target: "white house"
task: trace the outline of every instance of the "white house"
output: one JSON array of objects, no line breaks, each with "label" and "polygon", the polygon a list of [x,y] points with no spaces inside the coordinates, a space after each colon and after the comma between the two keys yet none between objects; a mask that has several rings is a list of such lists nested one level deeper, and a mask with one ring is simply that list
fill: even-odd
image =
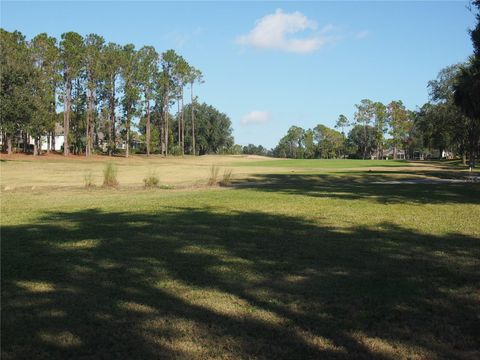
[{"label": "white house", "polygon": [[[64,135],[62,134],[60,135],[55,135],[55,139],[56,140],[52,141],[50,150],[59,151],[61,151],[64,143]],[[41,150],[45,150],[44,151],[48,150],[48,140],[47,136],[42,136],[41,139]]]},{"label": "white house", "polygon": [[50,140],[51,144],[49,149],[56,151],[61,151],[64,143],[64,132],[63,127],[59,124],[57,123],[55,127],[55,136],[53,140],[52,137],[44,136],[41,137],[41,150],[45,150],[44,151],[48,150],[48,141]]}]

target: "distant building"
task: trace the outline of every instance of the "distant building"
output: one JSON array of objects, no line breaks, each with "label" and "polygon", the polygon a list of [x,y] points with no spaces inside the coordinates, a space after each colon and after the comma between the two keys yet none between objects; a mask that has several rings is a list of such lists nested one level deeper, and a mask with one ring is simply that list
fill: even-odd
[{"label": "distant building", "polygon": [[441,150],[435,149],[430,152],[427,157],[433,159],[452,159],[454,158],[454,154],[451,152],[447,150],[442,150],[441,154],[440,151]]},{"label": "distant building", "polygon": [[[55,137],[49,136],[42,136],[41,139],[41,150],[45,151],[49,149],[49,140],[50,142],[50,150],[59,151],[61,151],[64,144],[64,131],[63,127],[59,124],[57,123],[55,127],[54,136]],[[33,139],[30,139],[30,143],[33,144]]]},{"label": "distant building", "polygon": [[406,154],[405,150],[399,149],[396,150],[396,155],[394,159],[394,156],[395,152],[393,148],[391,148],[383,151],[383,159],[390,160],[388,159],[399,160],[405,160],[406,158]]}]

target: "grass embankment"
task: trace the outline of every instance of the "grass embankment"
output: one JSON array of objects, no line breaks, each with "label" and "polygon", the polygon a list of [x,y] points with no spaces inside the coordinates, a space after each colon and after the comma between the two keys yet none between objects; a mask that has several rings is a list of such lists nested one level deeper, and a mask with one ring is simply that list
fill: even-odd
[{"label": "grass embankment", "polygon": [[[2,192],[2,358],[188,358],[379,359],[410,358],[474,359],[480,356],[478,334],[480,260],[480,185],[472,184],[373,185],[371,180],[391,178],[387,171],[346,174],[321,172],[292,174],[289,167],[281,173],[260,173],[258,183],[242,182],[240,187],[173,191],[131,189],[86,191],[79,187],[56,192],[40,187],[33,191]],[[205,182],[209,168],[198,161]],[[64,164],[73,168],[78,165],[68,161]],[[10,179],[22,176],[9,173]],[[398,170],[394,177],[404,176]]]}]

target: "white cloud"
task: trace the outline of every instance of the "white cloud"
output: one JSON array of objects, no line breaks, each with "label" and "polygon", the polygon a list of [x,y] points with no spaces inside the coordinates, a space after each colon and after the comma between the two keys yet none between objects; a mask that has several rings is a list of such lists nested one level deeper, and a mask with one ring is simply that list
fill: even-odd
[{"label": "white cloud", "polygon": [[270,115],[268,112],[264,111],[252,111],[241,118],[240,122],[242,125],[255,124],[264,123],[269,121],[270,119]]},{"label": "white cloud", "polygon": [[[281,9],[277,9],[274,14],[269,14],[257,21],[255,27],[251,30],[249,34],[240,36],[236,38],[237,43],[250,46],[261,49],[272,49],[297,53],[309,53],[317,50],[329,42],[333,41],[333,37],[326,35],[333,30],[333,25],[328,25],[319,31],[317,31],[317,23],[309,19],[304,15],[298,11],[291,13],[284,13]],[[309,30],[309,36],[302,36],[292,37],[292,34],[298,34]]]}]

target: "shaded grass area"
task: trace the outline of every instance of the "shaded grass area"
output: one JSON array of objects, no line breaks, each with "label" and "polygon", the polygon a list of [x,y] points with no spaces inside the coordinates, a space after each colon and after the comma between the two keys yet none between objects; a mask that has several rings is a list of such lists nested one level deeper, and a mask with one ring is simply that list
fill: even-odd
[{"label": "shaded grass area", "polygon": [[401,167],[410,166],[411,162],[400,160],[378,160],[344,159],[277,159],[275,160],[252,161],[247,163],[239,163],[238,166],[276,167],[286,168],[327,168],[334,169],[353,168],[376,167]]},{"label": "shaded grass area", "polygon": [[[396,185],[372,186],[367,175],[352,178],[317,175],[271,175],[250,189],[211,190],[199,193],[117,192],[79,193],[71,200],[67,194],[57,194],[56,205],[40,205],[48,198],[44,195],[10,194],[2,210],[7,216],[2,218],[2,359],[118,358],[133,359],[170,358],[381,359],[412,358],[475,359],[480,355],[479,328],[480,229],[476,220],[480,214],[479,184],[424,186]],[[25,214],[27,200],[39,203],[35,214]],[[414,218],[410,223],[403,220],[406,214]]]},{"label": "shaded grass area", "polygon": [[260,192],[270,192],[326,198],[333,198],[345,200],[364,200],[375,201],[383,204],[402,203],[419,203],[442,204],[448,203],[471,204],[480,205],[480,184],[476,183],[444,184],[415,184],[409,185],[381,183],[383,181],[412,179],[413,176],[424,176],[441,179],[448,178],[464,179],[466,176],[462,173],[452,177],[450,173],[425,171],[408,172],[404,171],[398,172],[373,171],[371,172],[317,173],[273,174],[257,174],[254,181],[247,179],[238,179],[235,184],[238,189],[250,188]]}]

